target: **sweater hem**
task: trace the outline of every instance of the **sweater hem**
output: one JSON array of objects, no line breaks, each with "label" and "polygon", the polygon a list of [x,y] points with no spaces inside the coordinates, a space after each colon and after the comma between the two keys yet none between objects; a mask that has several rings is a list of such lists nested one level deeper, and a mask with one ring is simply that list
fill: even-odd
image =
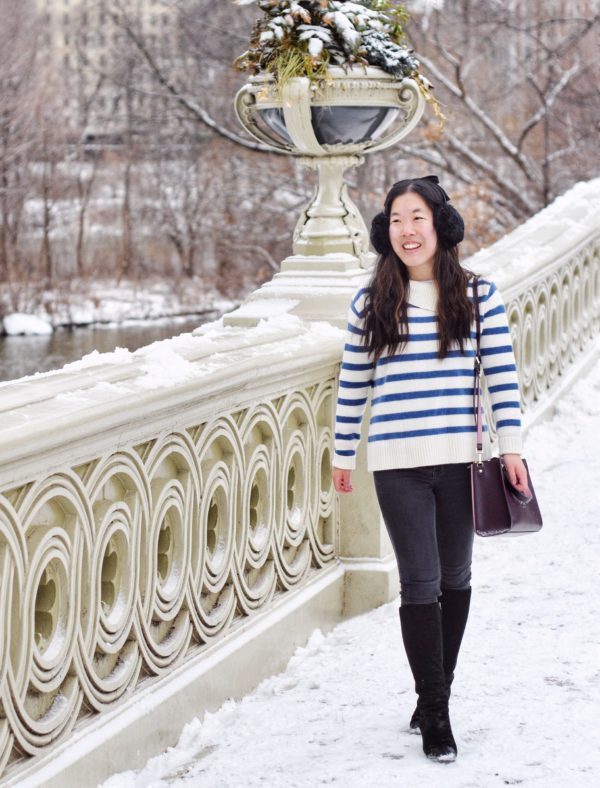
[{"label": "sweater hem", "polygon": [[[469,434],[465,440],[457,440],[457,435],[450,435],[446,438],[438,436],[422,437],[406,439],[391,440],[378,445],[369,444],[367,450],[369,471],[385,470],[457,463],[472,463],[476,458],[475,435]],[[484,433],[483,458],[486,460],[491,458],[492,452],[489,436]]]}]

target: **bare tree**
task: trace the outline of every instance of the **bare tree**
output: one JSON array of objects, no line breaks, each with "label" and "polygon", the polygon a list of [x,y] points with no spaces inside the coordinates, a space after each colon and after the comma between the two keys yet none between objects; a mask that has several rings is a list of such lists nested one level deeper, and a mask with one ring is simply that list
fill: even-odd
[{"label": "bare tree", "polygon": [[[427,26],[414,21],[410,31],[421,61],[436,85],[436,91],[448,117],[444,133],[438,133],[431,122],[409,141],[399,146],[403,153],[447,173],[466,186],[485,183],[490,199],[507,222],[521,220],[535,212],[577,179],[590,177],[590,165],[597,171],[600,157],[589,132],[592,115],[597,118],[600,106],[597,89],[599,56],[594,40],[600,28],[600,12],[590,13],[590,2],[536,2],[517,0],[511,3],[463,2],[446,3],[427,17]],[[577,98],[583,93],[591,100],[583,105]]]},{"label": "bare tree", "polygon": [[[248,137],[241,134],[216,118],[223,115],[222,94],[218,93],[212,97],[209,91],[202,90],[210,105],[216,100],[218,111],[213,113],[198,102],[198,88],[206,86],[206,80],[211,83],[216,66],[220,70],[219,89],[223,87],[224,65],[231,66],[234,55],[230,45],[234,41],[248,39],[242,32],[236,34],[244,9],[230,7],[224,3],[217,6],[210,0],[181,1],[173,3],[173,8],[179,10],[178,20],[180,53],[178,58],[162,58],[139,25],[139,19],[124,0],[111,0],[110,12],[113,23],[121,30],[143,60],[149,72],[160,87],[190,118],[226,139],[250,150],[272,154],[272,150]],[[225,65],[223,53],[229,53],[231,60]],[[218,53],[215,58],[215,37],[218,41]],[[228,106],[224,115],[233,115]]]},{"label": "bare tree", "polygon": [[75,25],[75,61],[74,77],[77,88],[78,110],[78,120],[79,126],[75,144],[69,158],[77,167],[76,179],[77,207],[77,235],[75,247],[76,270],[79,277],[84,277],[86,273],[86,222],[98,170],[100,158],[97,150],[89,148],[86,142],[92,116],[98,112],[97,102],[106,78],[102,73],[95,73],[86,55],[87,27],[87,18],[80,12]]},{"label": "bare tree", "polygon": [[0,30],[0,281],[10,283],[19,272],[22,261],[21,239],[24,205],[31,186],[30,170],[26,167],[37,142],[36,137],[35,114],[37,94],[35,82],[36,44],[39,31],[29,2],[24,2],[15,7],[11,0],[0,0],[0,16],[3,20]]},{"label": "bare tree", "polygon": [[[257,8],[207,0],[168,0],[143,12],[141,3],[118,0],[85,4],[88,13],[76,51],[58,61],[37,22],[33,2],[0,2],[0,158],[0,281],[21,281],[29,274],[64,287],[74,270],[81,277],[101,273],[137,279],[149,274],[189,277],[201,277],[237,295],[270,276],[291,249],[292,229],[314,183],[314,174],[301,169],[293,157],[268,152],[238,128],[232,98],[246,77],[232,69],[232,61],[246,48]],[[448,116],[444,132],[430,113],[408,139],[388,151],[369,156],[365,165],[347,173],[353,196],[366,218],[379,209],[385,187],[402,176],[431,171],[443,174],[469,220],[471,248],[490,242],[574,183],[599,172],[600,151],[590,130],[598,130],[599,109],[598,0],[512,0],[507,4],[494,0],[448,0],[420,13],[416,7],[410,30],[414,46]],[[67,97],[78,96],[78,114],[67,108]]]},{"label": "bare tree", "polygon": [[[200,272],[200,254],[206,251],[210,254],[210,237],[214,232],[213,224],[215,217],[213,208],[216,197],[216,184],[212,181],[209,170],[205,167],[206,157],[194,154],[194,148],[190,146],[189,156],[181,156],[170,159],[158,158],[153,167],[156,188],[159,196],[160,223],[178,258],[181,271],[185,277],[192,278]],[[204,260],[201,268],[204,272],[213,265],[211,260],[208,266]],[[199,217],[203,217],[203,221],[199,222]]]}]

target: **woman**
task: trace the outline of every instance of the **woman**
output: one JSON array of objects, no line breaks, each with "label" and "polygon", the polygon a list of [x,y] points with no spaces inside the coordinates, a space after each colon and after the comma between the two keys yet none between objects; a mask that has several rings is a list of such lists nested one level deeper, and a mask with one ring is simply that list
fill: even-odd
[{"label": "woman", "polygon": [[[337,406],[333,483],[338,492],[349,493],[363,413],[370,395],[371,401],[367,454],[381,511],[396,555],[401,583],[401,631],[418,698],[409,728],[421,733],[425,755],[439,761],[453,761],[457,751],[447,711],[450,689],[469,609],[473,537],[469,464],[475,459],[475,427],[473,402],[475,341],[473,275],[460,267],[457,247],[464,235],[464,223],[435,176],[399,181],[387,194],[384,211],[374,218],[370,238],[379,256],[370,284],[356,293],[349,310],[347,338],[341,368]],[[478,286],[481,320],[481,353],[501,453],[512,484],[528,493],[527,471],[521,459],[520,395],[516,368],[504,306],[494,283],[481,279]],[[485,458],[491,455],[488,432],[485,426]]]}]

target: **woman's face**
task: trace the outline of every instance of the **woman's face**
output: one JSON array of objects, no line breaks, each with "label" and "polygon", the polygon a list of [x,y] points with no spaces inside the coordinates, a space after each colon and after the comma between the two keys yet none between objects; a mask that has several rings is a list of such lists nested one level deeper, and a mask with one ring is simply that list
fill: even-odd
[{"label": "woman's face", "polygon": [[434,261],[437,244],[437,236],[433,223],[433,213],[421,196],[414,192],[408,192],[395,198],[391,206],[390,215],[389,235],[392,248],[408,269],[409,278],[422,281],[434,278]]}]

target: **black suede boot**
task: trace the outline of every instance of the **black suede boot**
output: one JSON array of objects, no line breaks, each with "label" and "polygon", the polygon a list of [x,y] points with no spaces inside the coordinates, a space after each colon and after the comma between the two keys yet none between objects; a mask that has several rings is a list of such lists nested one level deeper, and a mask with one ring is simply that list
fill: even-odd
[{"label": "black suede boot", "polygon": [[461,590],[443,589],[440,599],[442,622],[443,656],[444,670],[448,689],[452,683],[459,653],[469,613],[471,597],[471,588]]},{"label": "black suede boot", "polygon": [[420,728],[423,744],[423,749],[427,757],[443,762],[455,761],[457,749],[452,733],[448,712],[448,693],[445,682],[442,651],[442,629],[439,603],[425,605],[403,605],[400,609],[400,617],[403,640],[409,663],[415,682],[415,688],[419,698],[420,714]]},{"label": "black suede boot", "polygon": [[[469,614],[471,595],[471,588],[461,590],[443,589],[439,598],[441,610],[442,626],[443,663],[446,685],[449,696],[462,640]],[[410,721],[409,727],[410,733],[420,733],[420,705],[418,701]]]}]

